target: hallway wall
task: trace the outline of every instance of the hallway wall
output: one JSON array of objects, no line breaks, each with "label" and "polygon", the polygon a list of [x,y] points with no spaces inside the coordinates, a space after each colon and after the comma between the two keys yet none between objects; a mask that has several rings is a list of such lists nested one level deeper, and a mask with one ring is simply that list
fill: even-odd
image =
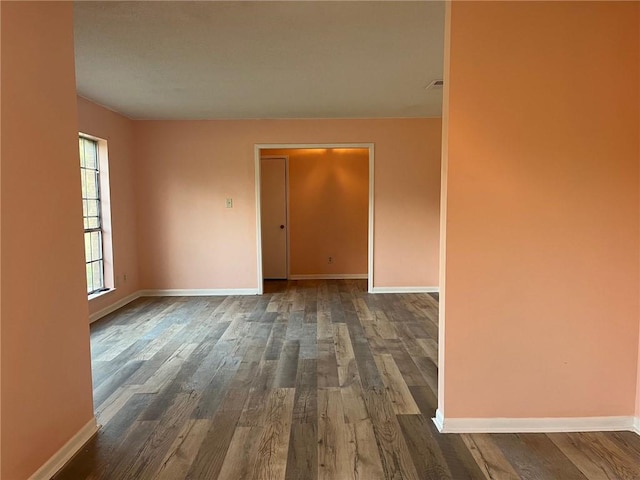
[{"label": "hallway wall", "polygon": [[639,310],[639,106],[639,3],[633,2],[455,2],[451,4],[446,157],[446,259],[443,312],[445,325],[444,382],[440,405],[446,418],[508,418],[628,416],[636,412],[635,389],[637,382]]},{"label": "hallway wall", "polygon": [[88,318],[84,256],[82,210],[78,146],[73,37],[73,4],[69,2],[1,2],[1,64],[2,104],[1,144],[2,262],[1,267],[2,301],[1,305],[2,329],[1,415],[2,461],[0,477],[9,480],[27,479],[69,440],[86,425],[94,428]]}]

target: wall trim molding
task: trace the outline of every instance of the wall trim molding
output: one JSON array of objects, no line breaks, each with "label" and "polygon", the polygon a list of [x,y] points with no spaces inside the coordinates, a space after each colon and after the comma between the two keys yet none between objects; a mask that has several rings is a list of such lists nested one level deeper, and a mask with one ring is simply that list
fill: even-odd
[{"label": "wall trim molding", "polygon": [[342,279],[368,279],[368,273],[364,273],[362,274],[293,274],[289,275],[289,280],[313,280],[317,279],[319,280]]},{"label": "wall trim molding", "polygon": [[89,323],[92,323],[115,311],[133,301],[141,297],[140,291],[137,291],[115,302],[108,306],[89,315]]},{"label": "wall trim molding", "polygon": [[371,293],[423,293],[439,293],[440,289],[436,286],[402,286],[400,287],[373,287]]},{"label": "wall trim molding", "polygon": [[628,431],[638,432],[637,426],[638,418],[630,416],[580,417],[534,418],[445,418],[437,409],[436,416],[433,420],[438,429],[442,433],[540,433],[565,432]]},{"label": "wall trim molding", "polygon": [[444,427],[444,417],[442,411],[438,408],[435,413],[435,417],[432,420],[436,427],[439,432],[443,433]]},{"label": "wall trim molding", "polygon": [[55,453],[34,473],[29,478],[29,480],[48,480],[56,474],[97,432],[99,428],[95,417],[93,417]]},{"label": "wall trim molding", "polygon": [[636,416],[634,419],[634,424],[632,430],[633,431],[637,434],[640,435],[640,416]]},{"label": "wall trim molding", "polygon": [[171,296],[227,296],[250,295],[258,295],[259,291],[258,288],[240,288],[238,289],[148,289],[139,291],[139,296],[144,297]]}]

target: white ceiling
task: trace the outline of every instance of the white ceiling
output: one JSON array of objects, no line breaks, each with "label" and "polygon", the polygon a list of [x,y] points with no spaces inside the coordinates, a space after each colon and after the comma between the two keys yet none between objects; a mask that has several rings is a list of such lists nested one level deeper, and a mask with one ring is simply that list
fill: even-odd
[{"label": "white ceiling", "polygon": [[442,90],[424,90],[432,80],[443,78],[444,3],[437,1],[298,1],[112,2],[76,1],[75,6],[75,37],[77,88],[80,95],[135,119],[322,118],[415,117],[437,117],[441,115]]}]

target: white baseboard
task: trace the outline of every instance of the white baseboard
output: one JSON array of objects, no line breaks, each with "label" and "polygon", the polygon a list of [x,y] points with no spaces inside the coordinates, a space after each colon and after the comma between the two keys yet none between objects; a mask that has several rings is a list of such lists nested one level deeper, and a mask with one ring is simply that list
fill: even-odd
[{"label": "white baseboard", "polygon": [[435,293],[439,293],[439,287],[435,286],[430,287],[426,286],[416,286],[414,287],[373,287],[371,293]]},{"label": "white baseboard", "polygon": [[133,301],[140,297],[140,291],[137,291],[115,302],[111,305],[89,315],[89,323],[92,323],[109,314]]},{"label": "white baseboard", "polygon": [[367,279],[369,275],[365,273],[363,274],[307,274],[289,275],[289,280],[322,280],[345,279]]},{"label": "white baseboard", "polygon": [[139,293],[141,297],[170,296],[228,296],[251,295],[258,295],[259,293],[257,288],[249,288],[247,289],[159,289],[141,290]]},{"label": "white baseboard", "polygon": [[444,419],[443,415],[440,409],[437,409],[435,415],[435,416],[432,420],[436,426],[439,432],[443,433],[444,424],[443,426]]},{"label": "white baseboard", "polygon": [[29,478],[29,480],[48,480],[56,474],[96,433],[99,428],[94,417],[89,421],[44,464],[33,474]]},{"label": "white baseboard", "polygon": [[634,418],[634,422],[632,432],[633,430],[636,434],[640,435],[640,416]]},{"label": "white baseboard", "polygon": [[638,419],[630,416],[590,417],[544,418],[444,418],[437,409],[436,416],[433,420],[441,433],[536,433],[571,432],[618,431],[637,431],[636,423]]}]

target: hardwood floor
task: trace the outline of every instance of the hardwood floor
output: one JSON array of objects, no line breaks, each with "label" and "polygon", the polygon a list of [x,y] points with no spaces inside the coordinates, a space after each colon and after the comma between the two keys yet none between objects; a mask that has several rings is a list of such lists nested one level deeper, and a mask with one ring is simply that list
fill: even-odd
[{"label": "hardwood floor", "polygon": [[305,281],[297,282],[267,282],[264,296],[231,297],[141,298],[91,326],[95,408],[101,431],[54,479],[239,479],[355,479],[366,480],[389,479],[640,479],[640,437],[632,433],[459,435],[438,433],[431,420],[435,413],[437,393],[437,297],[426,294],[367,295],[365,281]]}]

